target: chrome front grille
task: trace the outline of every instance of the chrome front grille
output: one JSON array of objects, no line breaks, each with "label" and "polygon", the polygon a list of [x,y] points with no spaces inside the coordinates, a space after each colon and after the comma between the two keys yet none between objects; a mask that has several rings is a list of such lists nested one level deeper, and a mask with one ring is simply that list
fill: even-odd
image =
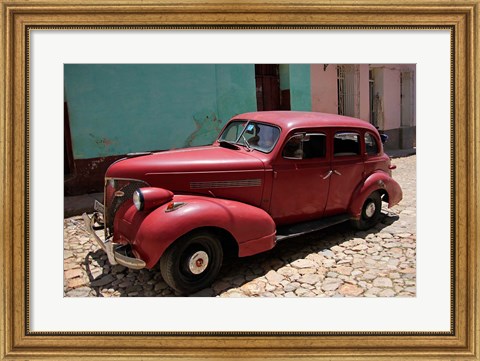
[{"label": "chrome front grille", "polygon": [[114,217],[120,206],[127,200],[132,199],[134,191],[140,188],[149,186],[147,183],[139,180],[125,179],[112,179],[107,178],[105,181],[105,219],[106,235],[108,236],[112,234],[113,230]]}]

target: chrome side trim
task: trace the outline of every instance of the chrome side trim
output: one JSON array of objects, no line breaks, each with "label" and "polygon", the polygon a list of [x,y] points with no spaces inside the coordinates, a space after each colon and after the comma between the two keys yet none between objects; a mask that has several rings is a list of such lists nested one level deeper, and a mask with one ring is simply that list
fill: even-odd
[{"label": "chrome side trim", "polygon": [[104,178],[105,184],[110,180],[127,181],[133,181],[142,182],[148,185],[149,187],[148,183],[140,179],[128,178],[110,177],[106,177]]},{"label": "chrome side trim", "polygon": [[262,172],[270,172],[274,170],[272,169],[250,169],[246,170],[233,170],[211,171],[194,171],[172,172],[158,172],[148,173],[144,174],[147,176],[158,175],[194,175],[217,174],[221,174],[223,175],[227,173],[238,173],[245,174],[243,173]]},{"label": "chrome side trim", "polygon": [[261,179],[245,179],[243,180],[214,181],[196,182],[190,182],[190,189],[200,189],[221,188],[226,188],[249,187],[256,187],[261,186],[262,182]]},{"label": "chrome side trim", "polygon": [[95,232],[93,228],[93,224],[95,223],[95,217],[90,218],[85,212],[82,216],[91,240],[95,241],[98,245],[107,255],[109,261],[111,265],[119,264],[128,268],[135,269],[141,269],[145,268],[146,264],[143,260],[138,259],[122,255],[117,252],[113,251],[113,244],[110,240],[103,242],[100,238]]}]

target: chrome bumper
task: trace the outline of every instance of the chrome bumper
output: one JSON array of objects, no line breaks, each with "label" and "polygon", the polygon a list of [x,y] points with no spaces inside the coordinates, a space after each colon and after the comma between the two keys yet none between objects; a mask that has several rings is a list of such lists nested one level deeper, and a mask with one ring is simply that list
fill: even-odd
[{"label": "chrome bumper", "polygon": [[139,259],[126,256],[114,251],[113,247],[113,243],[109,240],[105,242],[95,233],[93,226],[95,223],[95,217],[90,218],[85,212],[82,216],[86,226],[88,232],[91,239],[95,241],[99,246],[107,255],[109,261],[111,265],[119,264],[128,268],[135,269],[141,269],[145,268],[146,264],[145,262]]}]

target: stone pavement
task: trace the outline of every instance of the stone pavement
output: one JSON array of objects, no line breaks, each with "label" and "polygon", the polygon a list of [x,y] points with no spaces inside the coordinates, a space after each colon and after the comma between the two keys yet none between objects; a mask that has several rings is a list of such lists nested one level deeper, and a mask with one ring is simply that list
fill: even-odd
[{"label": "stone pavement", "polygon": [[[393,174],[403,189],[404,197],[401,203],[389,210],[384,209],[384,219],[374,228],[364,232],[355,232],[347,223],[305,236],[281,242],[271,251],[258,255],[226,262],[217,280],[212,286],[192,296],[245,297],[413,297],[416,293],[416,155],[392,160],[397,167]],[[105,254],[90,241],[80,215],[64,219],[64,296],[71,297],[177,296],[163,281],[158,267],[152,270],[130,270],[118,265],[110,266]]]}]

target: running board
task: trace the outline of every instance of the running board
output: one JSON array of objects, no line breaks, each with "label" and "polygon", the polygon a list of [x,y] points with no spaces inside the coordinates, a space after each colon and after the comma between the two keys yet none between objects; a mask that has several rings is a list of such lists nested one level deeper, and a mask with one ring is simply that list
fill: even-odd
[{"label": "running board", "polygon": [[343,214],[301,223],[288,226],[282,226],[278,227],[277,231],[276,242],[283,240],[303,235],[312,232],[320,230],[337,224],[342,223],[350,219],[349,215]]}]

